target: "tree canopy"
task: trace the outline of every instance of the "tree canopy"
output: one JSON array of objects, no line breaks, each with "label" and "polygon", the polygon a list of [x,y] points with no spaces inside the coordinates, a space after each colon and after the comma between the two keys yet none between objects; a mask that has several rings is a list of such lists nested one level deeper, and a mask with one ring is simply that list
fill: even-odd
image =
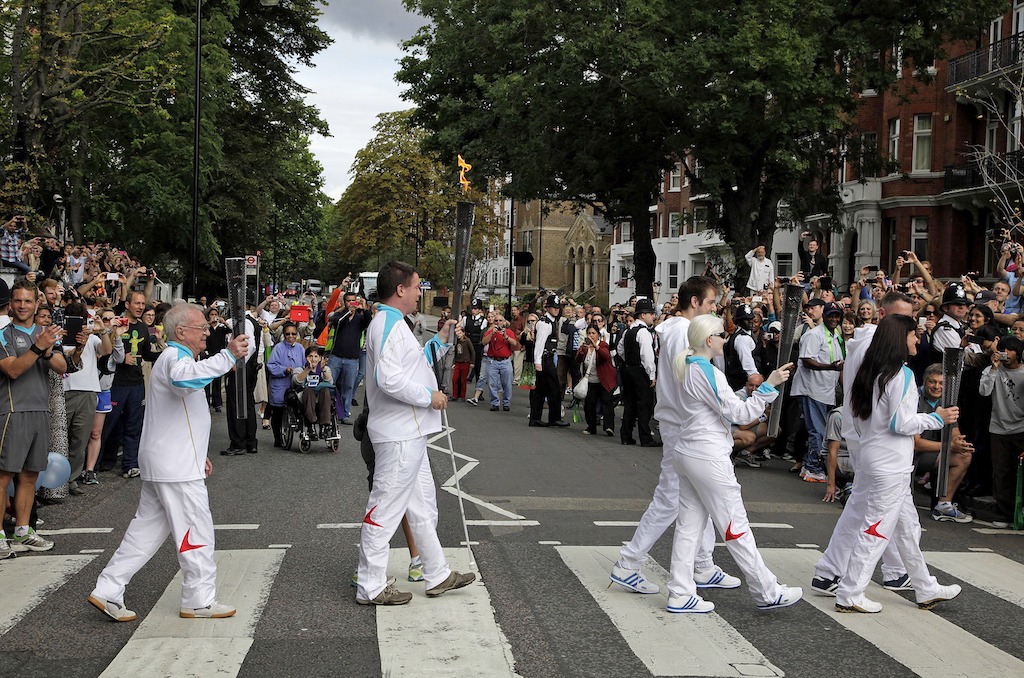
[{"label": "tree canopy", "polygon": [[634,223],[634,260],[638,294],[651,294],[655,265],[648,208],[656,200],[660,174],[675,162],[699,158],[701,173],[690,172],[696,191],[708,194],[720,207],[709,223],[739,255],[758,243],[769,243],[778,223],[779,200],[788,200],[795,212],[837,209],[834,171],[843,142],[857,135],[851,120],[860,88],[889,86],[896,78],[897,66],[930,63],[946,41],[975,36],[983,23],[1006,8],[1001,0],[890,3],[859,0],[737,0],[728,4],[680,0],[581,0],[570,4],[533,0],[405,0],[431,22],[405,44],[407,54],[396,77],[409,86],[405,96],[418,106],[414,121],[429,130],[425,146],[446,160],[461,152],[484,176],[513,177],[507,191],[519,198],[563,199],[594,205],[610,217],[631,217]]}]

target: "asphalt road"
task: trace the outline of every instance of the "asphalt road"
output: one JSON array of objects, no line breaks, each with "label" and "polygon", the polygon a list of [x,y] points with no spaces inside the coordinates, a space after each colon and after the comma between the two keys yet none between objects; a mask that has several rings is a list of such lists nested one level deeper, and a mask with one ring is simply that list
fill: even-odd
[{"label": "asphalt road", "polygon": [[[511,413],[453,402],[450,417],[460,470],[462,490],[476,499],[465,503],[467,520],[502,523],[469,527],[477,566],[484,583],[431,601],[418,596],[402,615],[355,605],[349,581],[356,567],[358,528],[365,511],[366,472],[349,428],[338,454],[317,443],[310,455],[273,449],[270,431],[261,431],[259,454],[224,458],[216,453],[228,443],[222,414],[215,414],[211,454],[215,469],[209,487],[217,535],[218,553],[281,551],[270,572],[237,662],[225,674],[246,676],[515,675],[538,677],[582,676],[713,675],[690,660],[695,638],[712,630],[706,645],[715,647],[727,631],[749,645],[756,658],[719,675],[856,676],[967,675],[958,663],[929,666],[927,658],[953,642],[978,676],[1023,675],[1024,645],[1020,633],[1024,602],[1024,541],[1019,533],[984,534],[967,525],[933,522],[922,512],[924,551],[953,553],[958,561],[1007,581],[1001,589],[968,573],[937,573],[941,581],[962,583],[963,596],[929,613],[912,609],[910,594],[883,594],[887,609],[873,618],[895,626],[882,633],[895,647],[878,640],[879,629],[848,626],[849,615],[836,615],[805,603],[770,613],[757,612],[745,588],[707,594],[717,605],[714,622],[663,614],[664,595],[640,597],[608,588],[574,569],[592,555],[607,570],[615,549],[632,535],[633,527],[603,523],[638,521],[656,484],[662,450],[620,446],[616,438],[584,436],[582,423],[565,430],[527,428],[525,392],[516,392]],[[107,532],[56,534],[54,551],[17,557],[20,567],[75,561],[66,574],[37,586],[7,629],[0,622],[0,676],[99,676],[116,661],[134,655],[139,676],[161,675],[155,649],[132,636],[160,620],[159,598],[177,595],[175,550],[169,541],[131,583],[125,600],[142,621],[115,625],[84,601],[132,518],[141,482],[106,473],[85,495],[43,510],[44,529],[108,528]],[[841,507],[820,502],[824,486],[800,482],[782,461],[774,461],[759,469],[738,468],[751,521],[774,526],[753,529],[759,546],[775,558],[800,558],[796,549],[824,549]],[[466,561],[458,502],[448,491],[439,491],[439,536],[455,562]],[[214,666],[202,664],[206,644],[156,633],[164,647],[179,647],[194,668],[174,675],[214,675]],[[0,609],[21,589],[9,561],[0,563]],[[431,450],[431,463],[438,486],[452,478],[450,455]],[[671,532],[657,543],[649,571],[670,567]],[[458,631],[463,595],[475,601],[473,623]],[[218,635],[213,620],[193,622],[188,635]],[[246,574],[237,588],[218,592],[226,602],[246,595]],[[739,573],[725,549],[718,547],[715,560],[728,572]],[[809,586],[809,568],[796,581],[779,573],[782,583]],[[395,552],[396,568],[405,568],[404,552]],[[411,666],[395,662],[394,656],[416,658]],[[985,663],[978,652],[992,652],[995,664]],[[423,589],[400,580],[398,588]],[[399,533],[392,547],[405,546]]]}]

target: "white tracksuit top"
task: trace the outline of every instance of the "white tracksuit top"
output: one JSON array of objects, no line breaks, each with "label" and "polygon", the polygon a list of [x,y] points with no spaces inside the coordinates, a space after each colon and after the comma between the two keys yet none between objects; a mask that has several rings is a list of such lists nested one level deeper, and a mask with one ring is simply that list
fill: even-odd
[{"label": "white tracksuit top", "polygon": [[367,371],[366,390],[369,413],[367,429],[373,443],[411,440],[441,431],[441,412],[431,408],[432,394],[438,387],[437,380],[432,370],[431,346],[438,360],[448,351],[450,345],[440,341],[436,335],[422,347],[406,323],[400,310],[381,303],[378,312],[366,330]]},{"label": "white tracksuit top", "polygon": [[682,356],[688,347],[688,329],[690,325],[690,319],[679,316],[672,316],[654,328],[658,335],[660,350],[657,360],[656,402],[654,416],[661,426],[679,427],[681,423],[680,410],[680,382],[676,375],[675,361]]},{"label": "white tracksuit top", "polygon": [[[854,417],[851,410],[848,422],[844,413],[843,430],[844,436],[849,429],[848,444],[852,459],[855,453],[857,458],[854,464],[857,474],[887,477],[912,472],[914,456],[914,436],[928,430],[938,430],[945,424],[937,413],[924,414],[917,412],[919,395],[915,377],[910,368],[904,365],[881,392],[876,379],[872,395],[873,404],[871,416],[866,420]],[[850,440],[856,440],[856,446],[849,446]],[[852,386],[851,381],[846,387],[848,393]]]},{"label": "white tracksuit top", "polygon": [[211,425],[211,418],[204,388],[216,378],[229,372],[236,361],[235,357],[226,349],[207,359],[196,361],[190,349],[176,342],[168,342],[168,347],[160,354],[151,371],[138,457],[141,479],[153,482],[179,482],[204,480]]},{"label": "white tracksuit top", "polygon": [[703,357],[693,356],[686,358],[687,369],[681,380],[677,404],[682,432],[674,447],[676,453],[695,458],[711,460],[728,460],[733,449],[732,424],[745,425],[759,418],[764,412],[766,406],[777,398],[780,393],[765,381],[747,400],[742,400],[731,390],[724,374]]}]

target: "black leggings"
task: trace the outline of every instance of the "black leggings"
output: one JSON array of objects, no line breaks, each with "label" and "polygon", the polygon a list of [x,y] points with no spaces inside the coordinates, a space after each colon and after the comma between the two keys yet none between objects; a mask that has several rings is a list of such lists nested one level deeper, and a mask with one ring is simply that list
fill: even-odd
[{"label": "black leggings", "polygon": [[612,393],[605,389],[599,381],[589,383],[587,395],[584,402],[585,417],[588,431],[597,434],[598,424],[597,406],[600,402],[601,414],[604,425],[600,428],[614,431],[614,423],[615,419],[613,398]]}]

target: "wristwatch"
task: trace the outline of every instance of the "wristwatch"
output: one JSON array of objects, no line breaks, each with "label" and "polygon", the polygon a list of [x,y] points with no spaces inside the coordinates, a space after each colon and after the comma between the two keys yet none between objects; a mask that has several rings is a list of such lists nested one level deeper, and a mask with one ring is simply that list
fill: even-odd
[{"label": "wristwatch", "polygon": [[41,349],[34,343],[30,345],[30,350],[38,356],[42,357],[46,350]]}]

